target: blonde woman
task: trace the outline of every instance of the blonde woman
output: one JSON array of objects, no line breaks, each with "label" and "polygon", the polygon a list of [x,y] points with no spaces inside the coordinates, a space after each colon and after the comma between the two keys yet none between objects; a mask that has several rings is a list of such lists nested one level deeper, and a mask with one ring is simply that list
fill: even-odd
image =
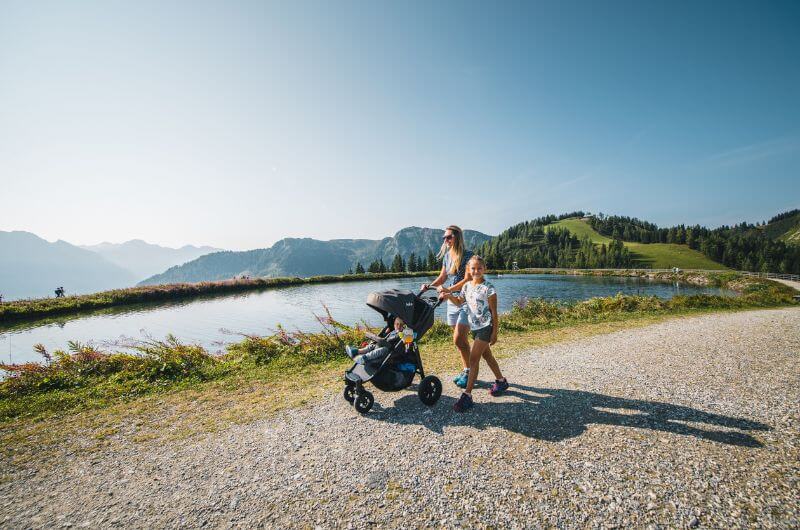
[{"label": "blonde woman", "polygon": [[[440,274],[432,283],[423,285],[423,289],[429,287],[436,287],[441,294],[449,294],[452,286],[461,283],[465,277],[467,261],[472,257],[473,253],[465,248],[464,238],[462,229],[455,225],[450,225],[444,231],[442,246],[437,257],[442,260],[443,265]],[[446,309],[446,322],[453,330],[453,341],[461,356],[463,365],[463,371],[453,379],[454,383],[462,388],[466,387],[469,376],[470,345],[468,340],[470,329],[465,305],[454,302],[448,299]]]}]

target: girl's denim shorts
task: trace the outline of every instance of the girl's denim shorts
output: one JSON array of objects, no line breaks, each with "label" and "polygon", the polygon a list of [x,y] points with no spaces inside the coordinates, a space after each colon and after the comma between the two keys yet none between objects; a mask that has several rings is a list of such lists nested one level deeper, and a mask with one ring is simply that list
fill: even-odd
[{"label": "girl's denim shorts", "polygon": [[485,342],[491,342],[491,338],[493,330],[493,326],[491,324],[476,330],[472,330],[471,332],[473,340],[481,340]]}]

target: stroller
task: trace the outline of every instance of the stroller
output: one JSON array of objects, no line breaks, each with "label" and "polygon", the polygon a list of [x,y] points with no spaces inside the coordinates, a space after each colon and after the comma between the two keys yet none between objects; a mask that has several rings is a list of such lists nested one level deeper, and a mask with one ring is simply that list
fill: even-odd
[{"label": "stroller", "polygon": [[436,297],[423,297],[424,290],[417,294],[406,290],[391,289],[386,291],[371,293],[367,298],[367,305],[380,313],[384,318],[386,325],[378,335],[366,332],[365,337],[374,343],[380,343],[393,330],[395,318],[400,318],[413,332],[413,341],[407,343],[403,340],[399,341],[380,363],[355,364],[345,372],[344,398],[355,406],[356,411],[363,414],[369,411],[374,403],[374,395],[364,388],[364,383],[369,382],[382,391],[391,392],[402,390],[410,386],[415,376],[419,374],[421,378],[417,391],[419,398],[425,405],[432,406],[438,401],[442,392],[442,383],[436,376],[425,375],[417,343],[433,324],[435,308],[442,302]]}]

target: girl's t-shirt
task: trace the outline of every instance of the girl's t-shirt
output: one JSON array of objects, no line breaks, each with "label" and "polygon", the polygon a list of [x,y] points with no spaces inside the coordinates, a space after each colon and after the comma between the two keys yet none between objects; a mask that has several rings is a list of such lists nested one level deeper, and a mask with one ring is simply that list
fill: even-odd
[{"label": "girl's t-shirt", "polygon": [[471,282],[465,283],[461,291],[461,295],[466,301],[468,321],[471,330],[476,330],[481,329],[492,324],[492,316],[488,301],[489,297],[496,294],[496,290],[491,283],[486,281],[475,285]]}]

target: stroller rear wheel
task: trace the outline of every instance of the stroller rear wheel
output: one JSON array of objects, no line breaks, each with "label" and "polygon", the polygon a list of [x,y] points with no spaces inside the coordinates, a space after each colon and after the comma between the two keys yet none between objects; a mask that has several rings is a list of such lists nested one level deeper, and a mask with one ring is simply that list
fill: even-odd
[{"label": "stroller rear wheel", "polygon": [[354,384],[347,383],[345,387],[343,392],[343,396],[345,400],[352,404],[354,402],[356,393],[356,388]]},{"label": "stroller rear wheel", "polygon": [[372,407],[374,403],[374,397],[372,393],[368,391],[364,390],[355,396],[354,404],[356,411],[363,414],[368,412]]},{"label": "stroller rear wheel", "polygon": [[435,376],[427,376],[420,382],[418,389],[418,395],[423,404],[428,406],[432,406],[437,402],[441,395],[442,391],[442,385],[440,380]]}]

